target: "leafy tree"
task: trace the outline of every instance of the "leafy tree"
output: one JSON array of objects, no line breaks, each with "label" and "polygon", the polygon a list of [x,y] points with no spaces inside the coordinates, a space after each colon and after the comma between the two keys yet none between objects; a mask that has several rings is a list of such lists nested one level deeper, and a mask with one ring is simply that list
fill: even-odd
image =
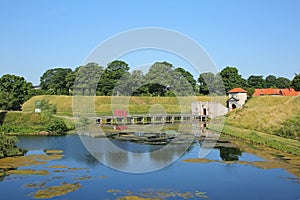
[{"label": "leafy tree", "polygon": [[147,93],[154,96],[165,96],[165,94],[169,88],[170,88],[172,83],[171,82],[173,78],[172,75],[172,71],[174,70],[172,64],[165,62],[155,62],[151,67],[148,72],[145,76],[146,83]]},{"label": "leafy tree", "polygon": [[66,77],[65,82],[66,80],[66,88],[69,88],[70,92],[68,93],[71,95],[73,94],[74,86],[77,74],[78,74],[79,67],[78,67],[74,70],[76,71],[73,71],[69,72],[67,76]]},{"label": "leafy tree", "polygon": [[20,110],[23,103],[31,97],[33,88],[32,84],[26,81],[23,77],[8,74],[3,76],[0,79],[0,109],[5,110]]},{"label": "leafy tree", "polygon": [[102,66],[101,66],[96,63],[89,63],[84,66],[79,66],[81,67],[76,68],[74,73],[70,73],[67,77],[67,83],[70,88],[74,90],[76,90],[72,92],[77,95],[95,95],[96,93],[97,86],[100,79],[102,78],[104,70]]},{"label": "leafy tree", "polygon": [[29,96],[31,97],[40,95],[44,95],[45,93],[46,92],[40,89],[31,89],[29,92]]},{"label": "leafy tree", "polygon": [[266,84],[266,88],[275,88],[276,86],[277,77],[273,75],[270,75],[266,77],[265,80]]},{"label": "leafy tree", "polygon": [[291,84],[291,81],[288,79],[284,77],[278,77],[276,80],[276,87],[279,88],[290,88]]},{"label": "leafy tree", "polygon": [[215,75],[213,73],[209,72],[205,73],[202,73],[200,74],[198,79],[199,87],[199,93],[204,95],[208,95],[209,94],[209,90],[208,85],[214,82],[215,80]]},{"label": "leafy tree", "polygon": [[185,69],[178,67],[180,68],[176,68],[175,71],[181,73],[181,74],[191,85],[191,86],[195,92],[196,90],[196,83],[197,83],[193,76],[190,72],[185,70]]},{"label": "leafy tree", "polygon": [[107,68],[105,69],[103,74],[98,84],[97,90],[100,95],[106,95],[104,96],[111,95],[112,95],[115,87],[118,83],[118,82],[124,75],[129,73],[129,68],[128,64],[123,61],[116,60],[108,64]]},{"label": "leafy tree", "polygon": [[220,72],[226,92],[227,92],[232,89],[238,87],[245,87],[246,85],[246,80],[242,78],[242,77],[238,72],[237,68],[233,67],[226,67]]},{"label": "leafy tree", "polygon": [[265,88],[266,83],[264,79],[263,80],[263,76],[259,76],[251,75],[247,80],[248,86],[251,88]]},{"label": "leafy tree", "polygon": [[68,68],[57,68],[53,69],[50,69],[45,72],[40,79],[40,83],[41,89],[45,91],[50,94],[61,95],[68,95],[69,93],[69,89],[71,88],[67,88],[67,83],[66,78],[71,71],[72,73],[72,70]]},{"label": "leafy tree", "polygon": [[300,72],[299,74],[295,74],[295,76],[292,81],[291,83],[291,87],[295,89],[296,91],[300,91]]},{"label": "leafy tree", "polygon": [[123,76],[118,82],[114,89],[114,93],[117,94],[127,96],[139,96],[143,94],[147,94],[147,89],[144,85],[145,80],[144,77],[143,72],[140,70],[135,70],[131,72],[133,73],[128,73]]},{"label": "leafy tree", "polygon": [[225,91],[220,74],[218,74],[214,75],[214,74],[210,72],[206,72],[199,75],[198,81],[199,85],[199,93],[205,95],[209,95],[207,94],[214,95],[224,95],[225,93]]},{"label": "leafy tree", "polygon": [[190,95],[194,93],[194,89],[190,83],[184,76],[181,72],[178,71],[173,68],[172,64],[165,62],[155,62],[151,67],[149,71],[145,76],[146,86],[149,94],[155,96],[183,96]]}]

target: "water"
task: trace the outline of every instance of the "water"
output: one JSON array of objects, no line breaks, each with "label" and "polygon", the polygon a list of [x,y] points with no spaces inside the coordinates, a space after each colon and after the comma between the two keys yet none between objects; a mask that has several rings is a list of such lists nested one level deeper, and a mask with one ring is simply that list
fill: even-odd
[{"label": "water", "polygon": [[[28,150],[27,154],[43,154],[45,149],[62,149],[64,155],[63,159],[50,161],[43,165],[36,165],[28,167],[21,167],[18,169],[44,169],[49,170],[50,174],[46,176],[38,175],[13,175],[5,176],[0,182],[0,199],[33,199],[33,195],[36,191],[44,188],[39,189],[26,187],[26,184],[32,183],[39,184],[43,183],[47,186],[59,185],[63,182],[70,183],[74,183],[79,182],[82,187],[75,191],[62,196],[55,197],[54,199],[116,199],[120,197],[131,195],[149,197],[162,197],[160,193],[169,194],[178,194],[168,199],[182,199],[179,194],[191,195],[187,198],[202,199],[299,199],[300,195],[299,179],[281,168],[265,170],[251,165],[235,164],[226,164],[221,160],[258,161],[264,161],[264,159],[252,154],[246,153],[234,147],[219,147],[212,150],[206,158],[217,162],[201,163],[182,162],[188,158],[198,158],[200,145],[197,143],[191,146],[183,156],[172,164],[162,169],[153,172],[147,173],[136,174],[121,172],[106,166],[97,161],[85,148],[77,135],[70,135],[61,137],[33,136],[20,136],[18,146]],[[177,156],[179,146],[174,147],[168,154],[158,157],[150,158],[152,165],[159,164],[173,157]],[[126,142],[121,142],[119,144],[130,148],[134,151],[151,151],[157,147],[149,145],[143,145]],[[83,168],[75,171],[63,169],[59,172],[47,167],[55,165],[63,165],[72,168]],[[116,165],[127,165],[130,160],[118,159],[116,154],[114,159],[110,160]],[[146,165],[148,161],[144,161]]]}]

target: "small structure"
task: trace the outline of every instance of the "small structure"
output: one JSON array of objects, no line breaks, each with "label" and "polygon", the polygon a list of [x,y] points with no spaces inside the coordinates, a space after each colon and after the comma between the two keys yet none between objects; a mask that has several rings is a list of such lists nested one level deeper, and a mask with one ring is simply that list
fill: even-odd
[{"label": "small structure", "polygon": [[266,88],[264,89],[255,89],[255,91],[252,96],[295,96],[300,95],[300,94],[299,90],[298,92],[296,91],[292,88],[282,89],[270,88]]},{"label": "small structure", "polygon": [[192,102],[192,106],[191,104],[192,110],[192,115],[195,116],[207,116],[211,118],[214,118],[218,116],[222,116],[226,114],[228,111],[228,110],[225,106],[218,102]]},{"label": "small structure", "polygon": [[192,102],[192,106],[191,104],[192,110],[192,115],[197,116],[204,116],[208,115],[208,102]]},{"label": "small structure", "polygon": [[42,102],[38,101],[36,103],[35,113],[41,113],[41,103]]},{"label": "small structure", "polygon": [[236,108],[242,108],[245,103],[247,99],[247,91],[241,88],[235,88],[229,91],[228,92],[228,98],[227,103],[229,111],[234,110]]},{"label": "small structure", "polygon": [[41,89],[41,86],[40,85],[36,85],[32,87],[36,90]]}]

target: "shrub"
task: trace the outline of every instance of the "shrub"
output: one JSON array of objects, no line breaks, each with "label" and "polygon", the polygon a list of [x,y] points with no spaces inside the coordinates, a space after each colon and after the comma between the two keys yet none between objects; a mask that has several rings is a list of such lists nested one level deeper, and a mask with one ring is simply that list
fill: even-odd
[{"label": "shrub", "polygon": [[67,130],[68,130],[66,125],[64,121],[62,119],[54,117],[51,117],[49,122],[46,126],[46,130],[51,134],[55,135],[60,134],[65,134]]},{"label": "shrub", "polygon": [[84,117],[80,117],[77,123],[76,124],[77,127],[83,127],[89,124],[90,122],[88,118]]},{"label": "shrub", "polygon": [[40,106],[43,113],[50,114],[55,114],[57,113],[57,109],[56,105],[53,105],[49,103],[49,100],[44,99],[42,100],[41,100],[40,104],[42,105]]},{"label": "shrub", "polygon": [[21,155],[23,153],[16,147],[15,143],[17,142],[17,138],[12,136],[7,136],[2,133],[0,133],[0,158],[11,156]]}]

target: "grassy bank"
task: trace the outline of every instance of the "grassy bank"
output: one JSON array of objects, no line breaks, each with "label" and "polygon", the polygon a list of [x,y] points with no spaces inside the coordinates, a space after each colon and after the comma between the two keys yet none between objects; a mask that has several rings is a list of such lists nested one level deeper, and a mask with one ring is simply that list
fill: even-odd
[{"label": "grassy bank", "polygon": [[[56,105],[58,115],[71,116],[73,115],[73,110],[72,108],[74,100],[74,105],[78,104],[83,105],[88,103],[86,102],[90,102],[95,105],[95,109],[93,108],[86,108],[86,112],[93,112],[95,111],[98,116],[105,115],[112,115],[112,110],[119,109],[129,109],[130,114],[142,114],[147,113],[153,109],[157,109],[164,110],[168,113],[182,113],[180,112],[190,113],[191,109],[191,103],[194,101],[211,101],[211,97],[204,96],[194,97],[176,97],[178,98],[170,97],[127,97],[123,96],[117,97],[104,96],[88,97],[75,97],[73,100],[73,96],[49,96],[46,95],[42,96],[37,96],[32,98],[23,104],[22,110],[31,112],[34,111],[36,102],[43,99],[48,100],[51,105]],[[225,98],[221,98],[225,103]],[[75,112],[76,111],[77,107],[74,107]]]},{"label": "grassy bank", "polygon": [[[296,97],[266,96],[264,97],[254,97],[248,100],[248,101],[242,109],[237,109],[227,114],[225,125],[222,132],[229,135],[251,142],[251,143],[264,145],[278,150],[296,155],[300,155],[300,143],[299,139],[300,133],[300,96]],[[216,129],[217,127],[210,126],[211,129]]]},{"label": "grassy bank", "polygon": [[[296,140],[285,138],[278,136],[256,131],[253,130],[240,128],[228,125],[225,125],[223,129],[222,133],[235,137],[239,138],[242,140],[255,144],[264,145],[271,148],[276,149],[281,151],[299,156],[300,156],[300,142]],[[214,129],[214,127],[210,127],[210,129]]]},{"label": "grassy bank", "polygon": [[228,113],[226,120],[226,124],[229,126],[252,130],[269,134],[276,135],[288,138],[295,139],[299,140],[300,136],[300,96],[294,97],[268,96],[263,97],[254,97],[250,99],[242,109],[236,109],[235,111]]},{"label": "grassy bank", "polygon": [[[300,97],[264,96],[266,97],[254,97],[250,99],[242,109],[237,109],[227,114],[226,119],[225,127],[222,131],[226,134],[237,137],[255,144],[260,144],[274,148],[279,150],[297,155],[300,155],[300,144],[299,140],[300,134]],[[70,96],[37,96],[27,101],[23,106],[23,111],[33,111],[35,107],[35,103],[43,99],[48,100],[51,105],[56,105],[58,115],[72,116],[73,112],[72,107],[73,100],[80,105],[85,105],[92,102],[95,106],[94,110],[85,109],[84,112],[92,112],[96,111],[97,115],[111,115],[114,109],[129,109],[130,114],[141,114],[151,112],[151,109],[161,110],[170,113],[190,112],[192,101],[210,101],[211,97],[198,97],[194,98],[186,97],[120,97],[81,97],[77,99]],[[213,129],[217,127],[209,127]],[[75,107],[74,110],[79,109]]]},{"label": "grassy bank", "polygon": [[35,113],[13,112],[0,112],[0,133],[11,134],[52,134],[54,135],[59,134],[63,134],[69,130],[74,129],[74,124],[70,121],[46,114]]}]

